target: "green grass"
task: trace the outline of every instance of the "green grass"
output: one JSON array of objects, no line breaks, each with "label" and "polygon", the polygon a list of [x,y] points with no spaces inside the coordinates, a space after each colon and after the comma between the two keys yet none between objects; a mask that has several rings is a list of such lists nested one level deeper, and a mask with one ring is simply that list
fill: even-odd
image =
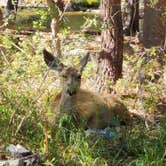
[{"label": "green grass", "polygon": [[[0,56],[0,127],[0,146],[5,148],[11,143],[15,144],[19,143],[35,152],[42,154],[46,154],[47,144],[46,142],[48,137],[48,152],[47,156],[43,161],[43,165],[79,165],[87,166],[91,165],[112,166],[120,165],[133,166],[164,166],[166,162],[166,117],[161,115],[159,126],[151,128],[147,130],[142,122],[137,122],[132,127],[128,127],[124,132],[119,132],[118,136],[111,140],[104,137],[95,135],[91,136],[86,135],[84,130],[80,128],[76,128],[70,120],[70,118],[65,119],[65,126],[60,123],[58,128],[55,128],[50,121],[54,116],[50,106],[59,89],[55,81],[58,79],[54,72],[50,71],[45,79],[45,77],[48,70],[43,60],[42,53],[42,49],[48,45],[49,41],[49,36],[44,36],[38,32],[21,40],[17,38],[17,35],[7,30],[0,33],[0,47],[1,51]],[[157,81],[144,82],[142,86],[144,97],[144,104],[146,111],[157,110],[156,105],[164,96],[163,91],[164,87],[162,77]],[[138,85],[137,79],[133,78],[133,74],[139,69],[134,63],[137,57],[132,57],[126,57],[124,64],[131,68],[125,75],[129,74],[127,79],[119,80],[115,88],[122,94],[132,94],[137,92],[135,90]],[[152,76],[152,71],[156,66],[156,59],[152,57],[151,61],[153,63],[142,66],[142,72],[147,75]],[[85,77],[83,81],[93,76],[94,68],[93,63],[89,63],[85,73]],[[136,102],[134,108],[139,110],[140,108],[138,101],[139,96],[136,94],[135,98],[126,98],[123,100],[128,104]],[[63,46],[63,49],[71,50],[69,49],[75,46],[75,42]],[[80,57],[68,57],[65,54],[64,59],[75,60]],[[86,40],[90,40],[82,35],[76,37]],[[83,44],[78,45],[76,45],[83,48]]]}]

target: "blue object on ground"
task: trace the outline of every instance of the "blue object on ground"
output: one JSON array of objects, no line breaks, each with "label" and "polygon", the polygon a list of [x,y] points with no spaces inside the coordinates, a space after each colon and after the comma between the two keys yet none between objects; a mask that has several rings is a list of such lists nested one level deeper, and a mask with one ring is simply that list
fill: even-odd
[{"label": "blue object on ground", "polygon": [[111,139],[117,135],[116,132],[112,131],[110,127],[108,127],[104,129],[92,129],[90,128],[86,130],[86,133],[89,134],[95,134],[104,136],[109,139]]}]

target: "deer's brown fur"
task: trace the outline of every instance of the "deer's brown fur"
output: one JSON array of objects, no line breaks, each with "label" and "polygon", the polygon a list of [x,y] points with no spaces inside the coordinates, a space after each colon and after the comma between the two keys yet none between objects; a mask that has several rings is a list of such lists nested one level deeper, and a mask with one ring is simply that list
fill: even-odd
[{"label": "deer's brown fur", "polygon": [[71,114],[75,114],[77,118],[77,119],[80,123],[83,119],[87,121],[87,127],[98,129],[99,128],[104,128],[111,125],[115,125],[114,124],[115,117],[119,116],[119,118],[126,122],[130,122],[130,115],[126,107],[117,97],[109,95],[107,96],[102,96],[88,90],[85,90],[80,88],[81,82],[81,76],[83,69],[85,66],[88,60],[89,55],[86,55],[81,61],[79,66],[77,67],[67,67],[62,64],[59,64],[58,60],[51,54],[45,50],[43,51],[44,55],[44,58],[46,63],[49,67],[53,68],[59,72],[61,78],[62,92],[55,98],[54,105],[53,103],[56,116],[56,122],[64,113]]},{"label": "deer's brown fur", "polygon": [[[103,128],[112,125],[114,125],[114,122],[112,120],[117,116],[123,121],[127,123],[130,123],[130,115],[125,105],[119,100],[118,100],[116,96],[108,95],[110,96],[101,96],[95,93],[82,89],[80,89],[74,98],[74,109],[72,110],[76,111],[77,115],[79,115],[79,120],[81,120],[81,118],[87,119],[88,127],[93,128]],[[56,119],[57,121],[59,118],[59,116],[57,116],[61,113],[58,113],[60,104],[61,94],[60,92],[55,98],[53,106],[56,113],[57,114]]]}]

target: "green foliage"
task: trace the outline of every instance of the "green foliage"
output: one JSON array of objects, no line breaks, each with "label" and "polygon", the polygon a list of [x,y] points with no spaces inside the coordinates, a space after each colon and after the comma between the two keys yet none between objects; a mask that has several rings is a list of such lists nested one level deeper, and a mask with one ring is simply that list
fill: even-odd
[{"label": "green foliage", "polygon": [[156,4],[157,4],[159,0],[150,0],[151,4],[155,5]]},{"label": "green foliage", "polygon": [[95,15],[95,17],[94,18],[84,17],[82,18],[86,21],[84,23],[81,27],[82,30],[94,29],[96,32],[100,32],[101,31],[100,28],[101,27],[99,21],[99,16]]},{"label": "green foliage", "polygon": [[73,0],[73,2],[78,2],[86,4],[99,4],[100,0]]},{"label": "green foliage", "polygon": [[[44,165],[83,165],[87,166],[92,165],[98,166],[117,165],[155,165],[164,166],[166,161],[165,157],[166,153],[165,149],[166,127],[166,118],[164,115],[157,127],[149,130],[145,128],[142,122],[136,123],[139,125],[134,125],[122,131],[118,129],[112,129],[117,131],[118,136],[111,140],[99,135],[87,135],[82,127],[78,128],[73,117],[66,115],[61,119],[56,127],[52,124],[55,114],[51,109],[51,104],[59,90],[57,87],[57,77],[54,72],[48,71],[42,56],[42,49],[50,44],[49,35],[45,35],[38,32],[32,35],[23,37],[23,39],[18,38],[18,32],[14,33],[9,30],[0,33],[0,66],[1,64],[0,76],[0,145],[3,145],[4,149],[11,143],[15,144],[19,143],[37,153],[44,154],[46,143],[46,134],[48,138],[48,156],[43,162]],[[155,74],[156,71],[164,71],[165,65],[159,65],[161,61],[165,59],[165,55],[159,56],[156,49],[152,48],[149,52],[147,59],[141,56],[125,56],[124,68],[125,67],[124,79],[120,79],[114,89],[123,95],[127,95],[124,100],[129,108],[140,110],[140,94],[138,90],[139,79],[136,73],[141,72],[143,76],[141,84],[141,88],[143,96],[143,104],[146,111],[157,111],[156,105],[164,99],[164,87],[162,73],[158,79]],[[86,49],[88,37],[84,35],[75,35],[73,41],[66,38],[65,41],[68,44],[62,45],[63,53],[62,61],[66,64],[72,63],[77,64],[81,56],[69,56],[70,49],[81,48]],[[83,84],[88,77],[92,80],[95,66],[93,62],[89,62],[83,74]],[[89,81],[88,85],[94,84]]]},{"label": "green foliage", "polygon": [[[163,124],[161,125],[161,129],[160,131],[156,130],[150,131],[149,132],[144,129],[143,127],[135,128],[134,130],[130,131],[129,135],[127,135],[128,153],[132,155],[135,159],[128,164],[130,165],[139,165],[137,166],[144,165],[159,165],[164,166],[165,164],[165,160],[164,158],[166,151],[163,145],[163,142],[166,136],[165,131],[164,133],[165,128],[165,124]],[[138,131],[141,130],[142,132]]]},{"label": "green foliage", "polygon": [[164,19],[166,16],[166,9],[164,9],[163,13]]},{"label": "green foliage", "polygon": [[40,29],[41,30],[45,29],[49,24],[50,26],[51,21],[53,17],[54,16],[50,16],[50,9],[45,9],[47,10],[40,10],[36,13],[38,16],[38,20],[35,21],[34,19],[33,23],[33,27],[36,29]]}]

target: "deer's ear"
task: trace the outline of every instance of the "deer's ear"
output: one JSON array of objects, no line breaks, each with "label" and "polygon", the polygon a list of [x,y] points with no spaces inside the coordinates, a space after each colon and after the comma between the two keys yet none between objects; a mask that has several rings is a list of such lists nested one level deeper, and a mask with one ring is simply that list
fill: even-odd
[{"label": "deer's ear", "polygon": [[79,69],[82,74],[82,72],[87,63],[89,59],[90,53],[88,52],[80,61],[79,67],[80,65]]},{"label": "deer's ear", "polygon": [[43,49],[44,60],[48,67],[50,67],[50,68],[55,70],[60,71],[64,68],[64,65],[63,64],[59,64],[59,62],[57,58],[57,57],[54,56],[49,52],[45,49]]}]

